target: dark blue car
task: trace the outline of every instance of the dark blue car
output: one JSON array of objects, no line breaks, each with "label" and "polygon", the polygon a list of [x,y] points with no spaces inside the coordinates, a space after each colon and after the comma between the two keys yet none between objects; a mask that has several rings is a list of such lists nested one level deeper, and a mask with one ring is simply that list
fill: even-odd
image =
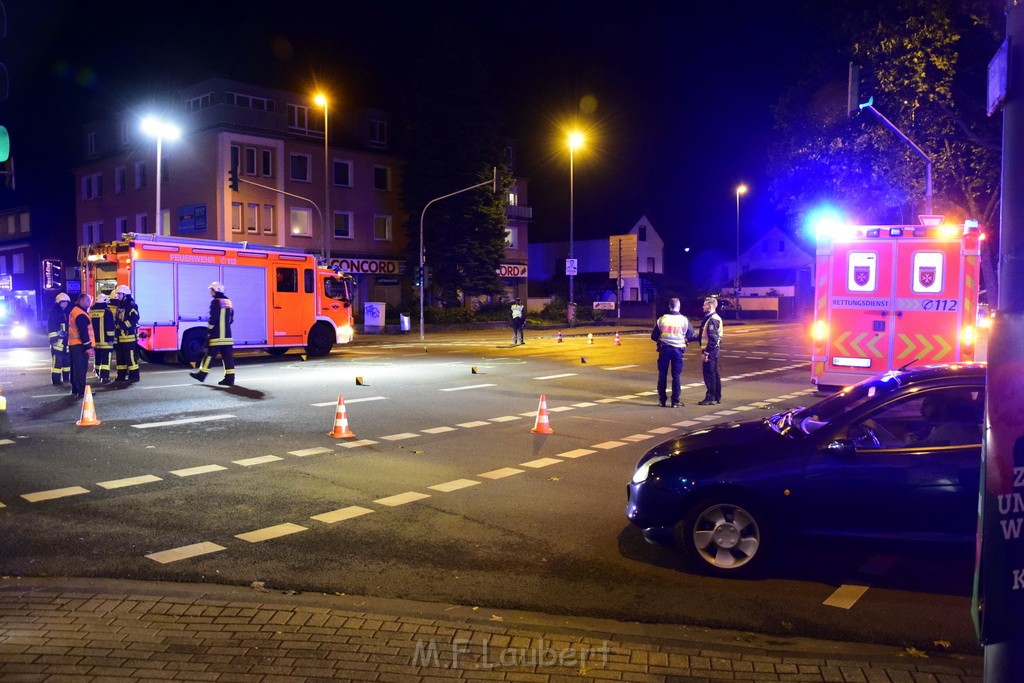
[{"label": "dark blue car", "polygon": [[973,541],[976,532],[985,392],[986,364],[976,363],[925,367],[886,372],[830,396],[807,408],[796,408],[759,420],[725,423],[690,432],[655,447],[641,458],[628,488],[627,518],[652,542],[678,544],[696,569],[719,576],[738,576],[754,572],[764,563],[778,538],[794,535],[904,541]]}]

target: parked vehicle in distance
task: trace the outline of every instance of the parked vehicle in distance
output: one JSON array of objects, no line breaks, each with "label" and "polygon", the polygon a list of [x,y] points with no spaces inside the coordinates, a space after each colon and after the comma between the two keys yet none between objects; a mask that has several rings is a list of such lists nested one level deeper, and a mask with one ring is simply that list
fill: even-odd
[{"label": "parked vehicle in distance", "polygon": [[986,363],[938,365],[887,371],[838,392],[809,407],[798,407],[761,419],[723,423],[687,433],[652,448],[639,461],[628,487],[627,517],[652,543],[676,543],[695,569],[718,576],[741,576],[759,571],[781,539],[792,536],[857,538],[872,541],[973,543],[976,535],[986,374]]}]

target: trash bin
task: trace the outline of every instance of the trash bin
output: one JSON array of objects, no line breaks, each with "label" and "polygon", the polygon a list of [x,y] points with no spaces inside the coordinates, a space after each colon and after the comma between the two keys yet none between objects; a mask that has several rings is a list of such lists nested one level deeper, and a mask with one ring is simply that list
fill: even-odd
[{"label": "trash bin", "polygon": [[364,333],[379,333],[383,332],[385,323],[385,312],[386,302],[364,302]]},{"label": "trash bin", "polygon": [[406,314],[399,314],[400,324],[400,332],[409,332],[411,329],[411,320],[410,315]]}]

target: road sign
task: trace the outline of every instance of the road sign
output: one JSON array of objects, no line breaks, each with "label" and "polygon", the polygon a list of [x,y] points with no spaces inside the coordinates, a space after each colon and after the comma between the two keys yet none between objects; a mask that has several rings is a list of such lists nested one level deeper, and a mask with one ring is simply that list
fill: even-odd
[{"label": "road sign", "polygon": [[615,235],[609,237],[609,278],[633,278],[638,277],[638,241],[636,233],[628,235]]},{"label": "road sign", "polygon": [[566,275],[572,275],[574,276],[578,274],[578,259],[570,258],[566,260]]}]

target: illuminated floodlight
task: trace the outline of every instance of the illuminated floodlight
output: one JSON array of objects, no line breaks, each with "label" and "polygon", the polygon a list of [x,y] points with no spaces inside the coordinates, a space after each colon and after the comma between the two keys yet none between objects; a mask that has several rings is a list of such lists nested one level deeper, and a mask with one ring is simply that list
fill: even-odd
[{"label": "illuminated floodlight", "polygon": [[848,234],[849,229],[842,213],[834,207],[828,205],[824,205],[808,212],[804,222],[804,230],[816,241],[832,241],[840,238]]}]

